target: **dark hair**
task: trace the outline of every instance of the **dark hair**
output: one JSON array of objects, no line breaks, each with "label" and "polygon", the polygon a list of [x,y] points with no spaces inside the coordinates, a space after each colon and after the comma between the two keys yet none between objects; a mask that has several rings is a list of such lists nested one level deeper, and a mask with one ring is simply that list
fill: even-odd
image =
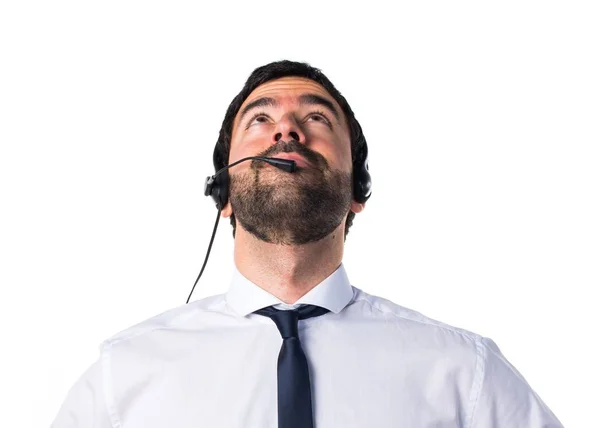
[{"label": "dark hair", "polygon": [[[256,68],[248,78],[243,88],[234,98],[230,104],[225,115],[214,152],[214,160],[217,164],[219,169],[227,165],[229,156],[233,123],[236,116],[245,99],[259,86],[269,81],[284,77],[293,76],[311,79],[324,87],[331,96],[337,101],[345,115],[350,134],[352,160],[354,165],[356,156],[360,156],[361,150],[366,143],[361,127],[355,117],[353,112],[345,98],[334,86],[328,78],[317,68],[311,66],[307,63],[281,60]],[[355,216],[355,212],[349,211],[346,219],[344,241]],[[230,218],[233,229],[234,238],[236,225],[233,212]]]}]

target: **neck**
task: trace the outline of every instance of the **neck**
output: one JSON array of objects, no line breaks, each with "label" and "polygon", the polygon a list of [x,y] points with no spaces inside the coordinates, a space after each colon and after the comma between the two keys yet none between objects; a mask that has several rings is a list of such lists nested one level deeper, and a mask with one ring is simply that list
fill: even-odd
[{"label": "neck", "polygon": [[238,222],[236,229],[234,248],[234,261],[238,270],[248,279],[285,303],[292,304],[333,273],[342,262],[344,241],[344,221],[331,234],[319,241],[297,246],[272,244],[261,241],[243,229]]}]

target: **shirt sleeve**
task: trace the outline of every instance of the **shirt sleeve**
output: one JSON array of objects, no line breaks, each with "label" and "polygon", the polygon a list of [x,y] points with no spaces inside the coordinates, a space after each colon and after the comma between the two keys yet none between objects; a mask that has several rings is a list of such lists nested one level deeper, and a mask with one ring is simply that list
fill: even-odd
[{"label": "shirt sleeve", "polygon": [[476,398],[470,428],[564,428],[556,417],[529,385],[516,368],[509,363],[493,340],[481,336],[480,343],[480,353],[482,357],[482,362],[479,378],[475,381],[480,387],[475,386]]},{"label": "shirt sleeve", "polygon": [[50,428],[113,428],[107,410],[103,389],[101,360],[99,357],[80,377],[70,389]]}]

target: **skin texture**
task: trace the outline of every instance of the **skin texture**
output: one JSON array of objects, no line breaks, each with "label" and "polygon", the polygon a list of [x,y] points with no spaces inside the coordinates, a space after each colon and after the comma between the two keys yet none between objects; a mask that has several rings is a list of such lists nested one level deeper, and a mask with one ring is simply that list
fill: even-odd
[{"label": "skin texture", "polygon": [[[221,212],[223,217],[236,216],[236,230],[234,246],[234,262],[239,271],[248,279],[284,302],[292,304],[335,271],[342,261],[343,254],[345,219],[349,210],[359,214],[365,207],[353,200],[351,176],[352,167],[351,148],[348,126],[341,108],[322,86],[312,80],[298,77],[285,77],[270,81],[256,88],[245,101],[235,119],[233,126],[229,164],[248,156],[284,157],[298,155],[309,161],[309,165],[298,163],[298,170],[291,174],[260,161],[243,162],[229,169],[230,179],[230,199]],[[322,105],[300,104],[299,99],[302,94],[315,94],[329,100],[337,111],[339,118]],[[241,113],[245,106],[262,97],[270,97],[278,101],[279,106],[262,106],[251,110],[241,119]],[[253,119],[254,114],[265,113]]]}]

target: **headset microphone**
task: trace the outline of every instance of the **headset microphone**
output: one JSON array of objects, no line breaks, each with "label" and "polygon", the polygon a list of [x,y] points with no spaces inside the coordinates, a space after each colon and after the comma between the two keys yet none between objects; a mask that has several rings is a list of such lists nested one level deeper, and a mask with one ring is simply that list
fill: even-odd
[{"label": "headset microphone", "polygon": [[292,160],[257,156],[252,156],[241,159],[220,169],[212,176],[206,177],[204,192],[205,196],[211,195],[216,202],[216,206],[218,210],[217,216],[213,231],[203,265],[197,278],[187,299],[186,304],[189,302],[195,287],[205,268],[209,256],[223,206],[223,202],[227,196],[219,193],[223,187],[219,185],[219,175],[228,169],[244,161],[251,160],[260,160],[268,163],[278,168],[291,173],[296,171],[296,162]]}]

